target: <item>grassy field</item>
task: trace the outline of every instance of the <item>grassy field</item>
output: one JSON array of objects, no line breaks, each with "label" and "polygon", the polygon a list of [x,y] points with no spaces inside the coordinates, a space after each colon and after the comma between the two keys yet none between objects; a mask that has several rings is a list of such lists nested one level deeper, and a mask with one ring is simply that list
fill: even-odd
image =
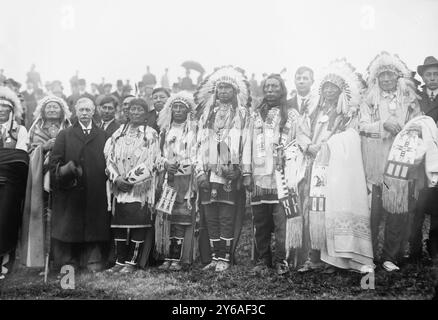
[{"label": "grassy field", "polygon": [[201,271],[202,266],[198,261],[188,270],[177,272],[160,271],[155,266],[129,275],[109,275],[104,273],[92,274],[75,274],[75,289],[66,290],[62,289],[56,274],[51,274],[47,284],[43,284],[43,277],[39,275],[40,270],[18,267],[4,280],[0,280],[0,299],[164,299],[224,299],[380,299],[431,299],[433,295],[434,269],[430,266],[403,265],[400,272],[389,274],[378,268],[375,275],[375,289],[365,290],[361,288],[361,275],[353,272],[342,271],[329,275],[313,272],[302,274],[293,271],[287,276],[277,276],[274,271],[264,277],[250,276],[252,265],[250,258],[250,232],[249,221],[246,221],[238,249],[239,264],[224,273],[218,274],[213,271]]}]

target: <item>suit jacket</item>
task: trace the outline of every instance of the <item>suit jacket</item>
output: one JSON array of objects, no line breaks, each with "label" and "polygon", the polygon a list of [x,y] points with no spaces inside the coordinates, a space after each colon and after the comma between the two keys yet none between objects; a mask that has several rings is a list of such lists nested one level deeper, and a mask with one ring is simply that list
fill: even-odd
[{"label": "suit jacket", "polygon": [[160,131],[160,130],[157,124],[158,116],[158,115],[155,109],[150,111],[149,111],[146,117],[147,125],[156,130],[158,134]]},{"label": "suit jacket", "polygon": [[120,127],[120,124],[114,119],[107,127],[107,128],[103,130],[106,132],[108,138],[112,136],[115,131]]},{"label": "suit jacket", "polygon": [[435,122],[438,122],[438,98],[436,95],[433,101],[431,101],[427,93],[426,87],[424,86],[423,85],[422,90],[419,94],[421,98],[421,100],[419,100],[421,110],[424,114],[433,118]]},{"label": "suit jacket", "polygon": [[297,95],[294,95],[292,98],[287,101],[288,110],[290,108],[292,108],[296,110],[301,114],[300,111],[297,99]]},{"label": "suit jacket", "polygon": [[[93,123],[91,131],[86,137],[78,121],[72,126],[63,130],[57,136],[50,158],[49,165],[51,176],[53,208],[52,213],[52,236],[56,239],[66,242],[87,242],[106,241],[110,239],[110,216],[107,211],[106,180],[107,178],[105,172],[106,165],[103,151],[107,136],[105,132]],[[74,184],[65,182],[59,175],[59,167],[65,164],[72,159],[83,168],[83,176],[76,179]]]}]

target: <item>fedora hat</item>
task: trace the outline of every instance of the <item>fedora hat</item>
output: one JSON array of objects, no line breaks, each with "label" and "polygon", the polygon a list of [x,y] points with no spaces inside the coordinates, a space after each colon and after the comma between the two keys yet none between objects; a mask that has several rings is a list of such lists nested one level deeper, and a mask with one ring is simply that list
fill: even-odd
[{"label": "fedora hat", "polygon": [[417,68],[417,71],[420,76],[424,75],[423,74],[423,73],[427,67],[436,66],[438,66],[438,61],[435,57],[431,56],[429,56],[425,58],[424,63],[423,65],[419,65]]}]

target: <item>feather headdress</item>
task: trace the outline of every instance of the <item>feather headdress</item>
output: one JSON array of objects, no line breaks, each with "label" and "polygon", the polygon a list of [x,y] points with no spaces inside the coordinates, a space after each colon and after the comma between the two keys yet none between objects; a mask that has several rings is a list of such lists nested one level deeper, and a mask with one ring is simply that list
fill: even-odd
[{"label": "feather headdress", "polygon": [[181,91],[176,94],[172,94],[167,100],[163,108],[159,113],[157,124],[160,128],[161,131],[167,131],[170,127],[171,123],[172,111],[172,105],[179,102],[183,104],[189,109],[188,118],[190,120],[194,118],[194,114],[196,109],[196,105],[194,101],[193,96],[190,92],[186,91]]},{"label": "feather headdress", "polygon": [[51,95],[46,96],[39,100],[36,108],[33,115],[35,119],[37,118],[41,118],[43,117],[42,112],[43,107],[49,103],[50,102],[54,102],[58,104],[62,110],[64,114],[64,119],[67,119],[71,117],[71,113],[65,100],[57,96],[51,94]]},{"label": "feather headdress", "polygon": [[202,114],[205,120],[210,112],[211,107],[215,104],[217,89],[217,85],[221,83],[226,83],[232,86],[236,90],[238,104],[243,107],[250,108],[251,104],[250,84],[242,69],[237,67],[229,66],[225,66],[216,69],[213,73],[206,77],[204,81],[198,87],[194,94],[194,99],[198,109],[197,112]]},{"label": "feather headdress", "polygon": [[70,121],[71,113],[65,100],[52,94],[46,96],[39,100],[37,106],[33,115],[35,120],[33,122],[28,132],[33,132],[35,126],[43,124],[44,119],[42,114],[44,106],[51,102],[55,102],[59,105],[63,112],[63,118],[59,120],[61,120],[61,129],[65,128],[71,124]]},{"label": "feather headdress", "polygon": [[341,91],[338,101],[337,108],[337,113],[347,113],[351,107],[357,107],[360,102],[360,82],[353,66],[343,58],[332,61],[323,73],[324,76],[320,82],[319,89],[320,98],[322,95],[322,88],[325,83],[330,82],[337,86]]},{"label": "feather headdress", "polygon": [[23,109],[20,101],[17,95],[14,91],[9,88],[5,86],[0,86],[0,105],[6,105],[10,107],[12,109],[13,115],[15,119],[20,120],[23,112]]},{"label": "feather headdress", "polygon": [[412,72],[396,53],[392,55],[385,51],[383,51],[372,60],[367,69],[368,98],[374,100],[380,95],[380,88],[378,84],[378,76],[383,72],[390,71],[396,74],[398,78],[397,83],[397,95],[399,98],[408,97],[410,101],[418,97],[415,91],[415,85],[412,78]]}]

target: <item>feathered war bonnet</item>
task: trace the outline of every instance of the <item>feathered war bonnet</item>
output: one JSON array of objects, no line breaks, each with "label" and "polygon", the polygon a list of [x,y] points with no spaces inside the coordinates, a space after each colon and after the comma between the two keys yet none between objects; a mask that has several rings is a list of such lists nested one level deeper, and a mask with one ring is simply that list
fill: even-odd
[{"label": "feathered war bonnet", "polygon": [[20,101],[17,95],[14,91],[9,88],[5,86],[0,86],[0,105],[8,106],[12,111],[10,118],[10,120],[15,118],[17,121],[21,120],[22,112],[23,114],[23,109]]},{"label": "feathered war bonnet", "polygon": [[385,71],[389,71],[395,73],[397,76],[397,97],[400,99],[404,99],[404,97],[408,97],[411,102],[418,97],[415,92],[415,85],[411,77],[412,73],[405,63],[404,63],[396,53],[392,55],[385,51],[383,51],[372,60],[367,69],[367,79],[368,89],[367,98],[372,100],[375,104],[380,94],[380,88],[378,82],[378,76]]},{"label": "feathered war bonnet", "polygon": [[[246,76],[244,75],[243,70],[237,67],[229,66],[225,66],[216,69],[213,73],[206,77],[204,81],[198,87],[194,94],[194,100],[198,108],[197,113],[202,115],[200,116],[201,122],[207,121],[209,115],[211,111],[211,107],[215,105],[218,84],[223,83],[231,85],[235,91],[238,105],[249,109],[251,105],[250,84]],[[204,123],[199,124],[203,127]]]},{"label": "feathered war bonnet", "polygon": [[70,125],[69,117],[70,118],[71,117],[71,113],[65,100],[55,95],[51,94],[47,96],[46,96],[39,100],[36,108],[33,114],[35,120],[34,121],[29,131],[32,131],[33,127],[38,123],[41,123],[44,119],[43,110],[48,103],[53,102],[57,103],[60,107],[63,113],[63,117],[64,118],[60,119],[63,126],[66,125]]},{"label": "feathered war bonnet", "polygon": [[159,113],[157,124],[161,131],[168,131],[170,127],[172,118],[172,108],[173,104],[177,103],[181,103],[185,105],[188,109],[188,113],[187,118],[190,123],[194,118],[196,107],[193,97],[191,93],[186,91],[182,91],[175,94],[172,94],[167,100],[163,108]]},{"label": "feathered war bonnet", "polygon": [[357,108],[360,102],[360,81],[357,74],[355,72],[355,68],[343,58],[341,59],[337,59],[330,63],[323,73],[323,76],[319,86],[319,94],[322,100],[322,89],[325,83],[329,82],[337,86],[341,92],[339,96],[336,110],[338,114],[342,113],[346,114],[352,108]]}]

